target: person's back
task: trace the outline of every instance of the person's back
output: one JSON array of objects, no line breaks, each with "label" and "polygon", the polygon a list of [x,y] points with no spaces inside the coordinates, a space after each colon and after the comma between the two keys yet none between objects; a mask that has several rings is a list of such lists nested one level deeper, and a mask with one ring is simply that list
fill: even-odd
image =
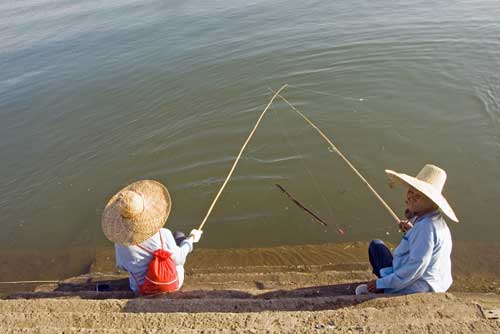
[{"label": "person's back", "polygon": [[175,291],[182,286],[184,279],[184,265],[187,255],[193,250],[193,244],[199,241],[202,231],[193,229],[188,237],[177,241],[169,230],[162,227],[165,223],[169,215],[171,207],[171,200],[167,188],[159,182],[151,180],[144,180],[135,182],[122,189],[109,200],[102,215],[101,224],[105,236],[115,244],[116,258],[116,265],[129,273],[130,288],[134,291],[143,294],[149,294]]},{"label": "person's back", "polygon": [[453,282],[451,270],[452,237],[450,231],[446,222],[441,215],[439,215],[432,217],[424,223],[428,224],[433,231],[434,241],[433,253],[430,262],[421,278],[428,283],[434,292],[446,292]]},{"label": "person's back", "polygon": [[179,280],[179,287],[180,289],[184,281],[184,266],[187,256],[193,250],[193,245],[191,239],[186,239],[177,244],[170,230],[161,227],[160,231],[148,239],[140,243],[141,248],[136,245],[128,246],[115,244],[116,267],[126,271],[130,274],[129,279],[131,289],[137,293],[139,290],[138,286],[142,285],[150,262],[152,258],[152,252],[161,248],[160,234],[162,232],[163,248],[170,253],[175,263]]}]

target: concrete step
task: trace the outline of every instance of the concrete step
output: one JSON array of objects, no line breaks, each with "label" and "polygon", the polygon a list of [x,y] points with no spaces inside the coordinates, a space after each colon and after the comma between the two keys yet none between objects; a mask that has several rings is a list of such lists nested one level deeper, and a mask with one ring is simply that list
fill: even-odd
[{"label": "concrete step", "polygon": [[[280,298],[295,297],[314,294],[318,291],[324,296],[343,295],[353,294],[355,288],[360,282],[364,282],[372,278],[372,274],[368,271],[336,271],[328,270],[298,271],[257,271],[261,268],[254,268],[255,271],[226,273],[199,273],[193,272],[186,275],[184,284],[181,291],[177,293],[170,294],[168,298],[195,298],[200,295],[206,298],[247,298],[262,294],[285,290],[285,293],[280,293]],[[112,298],[119,299],[133,298],[134,294],[129,289],[127,276],[94,273],[69,279],[59,284],[45,284],[36,288],[34,292],[23,292],[10,294],[7,298],[70,298],[99,299]],[[101,283],[110,284],[111,292],[96,292],[96,286]]]},{"label": "concrete step", "polygon": [[185,298],[181,299],[159,298],[139,298],[127,300],[90,300],[68,299],[5,300],[0,303],[0,315],[17,313],[22,314],[37,315],[49,312],[61,314],[82,312],[82,308],[96,314],[113,313],[119,314],[120,312],[133,313],[164,313],[189,312],[193,313],[212,312],[239,312],[272,311],[313,311],[352,306],[373,298],[372,296],[346,296],[324,297],[319,296],[307,298],[300,297],[292,298],[281,298],[277,296],[273,298],[214,298],[208,299],[201,295],[200,298]]},{"label": "concrete step", "polygon": [[362,332],[377,333],[447,333],[498,333],[500,322],[485,319],[475,304],[448,294],[420,295],[376,298],[369,296],[355,296],[272,299],[188,299],[180,300],[160,299],[106,300],[47,299],[25,300],[0,300],[0,333],[114,333],[118,332],[127,333],[192,333],[196,332],[213,333],[263,333],[309,333],[313,332],[344,333]]}]

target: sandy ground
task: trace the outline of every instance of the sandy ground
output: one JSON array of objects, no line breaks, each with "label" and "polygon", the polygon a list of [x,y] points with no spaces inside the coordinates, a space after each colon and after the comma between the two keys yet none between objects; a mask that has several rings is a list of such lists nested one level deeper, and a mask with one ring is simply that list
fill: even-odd
[{"label": "sandy ground", "polygon": [[372,299],[368,297],[361,298],[352,296],[338,297],[323,296],[303,298],[247,298],[133,299],[84,300],[70,299],[7,300],[0,303],[1,333],[196,333],[400,333],[500,333],[500,324],[498,320],[486,319],[472,296],[454,296],[450,294],[434,294]]},{"label": "sandy ground", "polygon": [[[492,319],[488,311],[500,309],[497,268],[487,272],[475,272],[464,270],[462,276],[455,275],[457,283],[450,294],[421,294],[409,296],[353,296],[355,285],[373,278],[365,259],[366,245],[359,243],[334,245],[279,247],[264,249],[200,250],[191,255],[187,269],[185,285],[179,292],[145,298],[136,296],[127,290],[127,277],[113,269],[113,252],[109,249],[99,250],[89,273],[54,284],[22,287],[23,292],[5,291],[5,299],[0,300],[0,333],[230,333],[462,333],[500,333],[500,320]],[[108,283],[112,291],[95,292],[97,283]],[[456,267],[468,268],[465,263],[459,262]]]}]

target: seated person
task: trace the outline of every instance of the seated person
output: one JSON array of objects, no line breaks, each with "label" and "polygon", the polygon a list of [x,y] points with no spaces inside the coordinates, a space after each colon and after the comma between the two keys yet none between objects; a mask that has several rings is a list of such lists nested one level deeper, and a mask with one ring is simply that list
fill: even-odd
[{"label": "seated person", "polygon": [[165,223],[170,212],[171,204],[170,196],[166,187],[157,181],[143,180],[131,184],[121,190],[110,199],[103,212],[101,223],[104,234],[111,241],[115,243],[116,263],[117,267],[129,272],[129,283],[132,291],[143,294],[148,294],[175,291],[181,288],[184,280],[184,264],[188,255],[193,249],[193,243],[200,241],[202,230],[193,230],[187,239],[182,233],[177,232],[172,234],[170,230],[162,227]]},{"label": "seated person", "polygon": [[446,175],[445,171],[433,165],[426,165],[416,177],[388,170],[386,172],[391,180],[407,187],[406,198],[406,213],[408,220],[400,222],[400,228],[405,234],[393,254],[381,240],[373,240],[369,247],[369,258],[374,274],[379,278],[359,287],[355,290],[357,294],[365,292],[378,293],[394,293],[405,294],[423,292],[446,292],[452,283],[451,266],[451,260],[452,240],[450,232],[441,212],[453,221],[458,222],[457,217],[442,194],[442,190],[446,180]]}]

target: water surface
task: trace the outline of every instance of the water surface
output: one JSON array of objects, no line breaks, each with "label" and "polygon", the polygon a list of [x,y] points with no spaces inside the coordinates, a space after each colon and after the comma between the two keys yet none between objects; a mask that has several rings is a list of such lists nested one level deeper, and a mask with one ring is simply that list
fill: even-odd
[{"label": "water surface", "polygon": [[[173,198],[173,209],[167,227],[188,231],[199,224],[243,142],[271,95],[268,87],[276,89],[285,83],[291,84],[283,94],[318,124],[335,142],[398,213],[403,211],[402,190],[390,190],[383,172],[386,167],[415,175],[425,163],[435,163],[449,172],[445,193],[462,223],[450,226],[455,240],[498,240],[497,208],[500,201],[500,98],[500,3],[496,1],[269,1],[66,1],[0,1],[0,175],[1,249],[39,251],[94,248],[108,244],[100,230],[100,215],[108,198],[123,186],[140,179],[153,178],[166,184]],[[334,242],[384,238],[395,242],[400,237],[384,209],[329,147],[285,103],[277,101],[262,123],[207,224],[202,247],[233,247]],[[313,222],[278,191],[274,183],[279,183],[330,223],[326,229]],[[347,231],[342,238],[336,232],[338,226]]]}]

